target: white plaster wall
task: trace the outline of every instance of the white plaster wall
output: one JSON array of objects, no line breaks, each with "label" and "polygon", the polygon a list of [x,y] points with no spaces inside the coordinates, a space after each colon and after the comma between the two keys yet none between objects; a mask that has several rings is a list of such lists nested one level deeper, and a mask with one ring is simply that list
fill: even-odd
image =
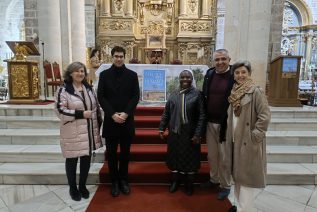
[{"label": "white plaster wall", "polygon": [[232,59],[232,64],[238,60],[249,60],[251,63],[253,68],[252,77],[257,85],[259,85],[263,88],[265,88],[267,67],[267,61],[269,41],[271,9],[272,1],[270,0],[235,0],[234,2],[227,0],[226,5],[225,34],[224,47],[229,50],[229,53]]}]

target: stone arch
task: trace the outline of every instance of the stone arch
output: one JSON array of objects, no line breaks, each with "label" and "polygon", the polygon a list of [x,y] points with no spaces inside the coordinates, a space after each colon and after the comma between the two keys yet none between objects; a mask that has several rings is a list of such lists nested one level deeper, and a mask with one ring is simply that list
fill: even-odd
[{"label": "stone arch", "polygon": [[287,2],[288,2],[297,9],[300,14],[302,21],[302,26],[312,25],[313,23],[313,16],[309,7],[306,2],[305,2],[302,0],[287,0]]}]

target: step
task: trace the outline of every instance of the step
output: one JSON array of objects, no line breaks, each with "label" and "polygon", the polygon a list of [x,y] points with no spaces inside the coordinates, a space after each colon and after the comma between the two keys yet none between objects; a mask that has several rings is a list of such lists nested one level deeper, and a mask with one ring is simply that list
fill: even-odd
[{"label": "step", "polygon": [[284,130],[291,131],[308,131],[317,130],[317,118],[272,118],[270,123],[269,126],[268,131],[286,131]]},{"label": "step", "polygon": [[305,106],[301,107],[270,107],[272,118],[317,118],[317,107]]},{"label": "step", "polygon": [[136,116],[161,116],[163,112],[164,108],[165,107],[160,107],[144,106],[139,106],[136,108],[135,115]]},{"label": "step", "polygon": [[[0,129],[0,144],[18,144],[22,145],[33,144],[51,144],[49,145],[59,144],[60,141],[59,136],[59,129]],[[317,146],[317,131],[267,131],[267,145],[289,145],[293,146],[300,145],[313,145]],[[167,140],[161,140],[158,134],[158,129],[153,128],[151,129],[144,129],[136,129],[136,135],[132,143],[135,144],[165,144]]]},{"label": "step", "polygon": [[60,121],[60,119],[55,116],[56,117],[42,116],[0,116],[0,129],[59,129]]},{"label": "step", "polygon": [[[169,183],[170,181],[171,173],[169,169],[167,167],[164,162],[131,162],[129,166],[129,179],[131,183],[143,183],[152,184]],[[209,176],[209,167],[207,162],[202,162],[201,167],[197,176],[196,182],[204,182],[208,180]],[[108,168],[105,164],[105,166],[103,166],[100,172],[101,179],[101,183],[105,183],[110,182],[110,180],[108,172]]]},{"label": "step", "polygon": [[138,128],[154,128],[158,129],[159,128],[159,124],[161,119],[161,116],[135,116],[135,127]]},{"label": "step", "polygon": [[[59,145],[0,145],[0,163],[60,163],[66,161],[62,156],[61,149]],[[158,162],[166,160],[166,156],[167,148],[166,144],[157,145],[137,144],[133,144],[131,147],[130,161],[139,161],[137,162],[153,161]],[[105,152],[106,148],[104,146],[96,151],[96,157],[92,159],[95,162],[102,163],[105,159]],[[207,158],[207,146],[202,144],[202,148],[201,160],[206,162]]]},{"label": "step", "polygon": [[267,162],[274,163],[316,163],[317,165],[317,146],[274,146],[271,145],[267,146]]},{"label": "step", "polygon": [[54,103],[50,103],[52,104],[44,105],[24,105],[4,104],[0,104],[0,116],[43,116],[56,117],[56,115],[53,109],[54,109]]},{"label": "step", "polygon": [[[60,120],[56,117],[42,116],[0,116],[0,129],[59,129]],[[269,125],[269,131],[280,131],[286,130],[290,131],[294,130],[301,131],[307,131],[317,130],[317,119],[313,118],[297,118],[299,119],[291,118],[273,118]],[[147,128],[158,129],[161,118],[160,116],[135,116],[135,124],[136,128]]]},{"label": "step", "polygon": [[37,144],[42,144],[40,145],[47,144],[52,145],[59,144],[60,142],[59,129],[0,129],[0,145],[7,144],[7,145],[12,144],[22,145]]},{"label": "step", "polygon": [[[46,105],[22,105],[4,104],[0,104],[0,116],[46,116],[55,117],[56,115],[53,109],[54,107],[54,103]],[[309,106],[304,106],[302,107],[270,107],[272,115],[272,118],[317,118],[317,108]],[[161,116],[163,112],[164,107],[140,106],[138,106],[135,113],[136,116],[140,115],[141,116]]]},{"label": "step", "polygon": [[[63,184],[67,184],[67,180],[65,172],[65,163],[2,163],[0,166],[0,184],[32,184],[37,185],[46,184],[50,185]],[[96,184],[100,182],[99,177],[99,172],[104,163],[92,163],[90,169],[90,173],[86,184]],[[77,177],[79,172],[79,165],[77,168]]]},{"label": "step", "polygon": [[[7,185],[18,184],[67,184],[67,181],[65,173],[65,163],[3,163],[0,166],[0,184],[9,184]],[[298,164],[272,163],[268,163],[268,173],[267,180],[268,184],[288,185],[292,184],[301,185],[312,185],[317,184],[317,164],[312,164],[302,163]],[[137,163],[137,165],[130,164],[129,170],[130,176],[130,183],[145,183],[147,182],[152,184],[156,183],[169,183],[170,179],[170,172],[166,167],[164,163]],[[109,183],[107,168],[103,167],[103,163],[92,163],[88,180],[88,184]],[[203,163],[197,182],[202,182],[208,178],[208,164]],[[102,168],[102,180],[99,179],[99,172]]]},{"label": "step", "polygon": [[266,139],[267,145],[283,145],[288,146],[286,145],[295,146],[302,146],[313,145],[317,146],[317,131],[268,131],[266,134]]},{"label": "step", "polygon": [[[60,146],[58,145],[0,145],[0,163],[37,163],[55,163],[64,162],[65,160],[62,156]],[[317,163],[317,146],[267,146],[267,161],[271,163]],[[130,161],[136,161],[140,162],[151,161],[158,162],[166,160],[167,145],[158,144],[154,145],[142,144],[133,144],[131,147]],[[96,156],[92,161],[100,163],[104,162],[105,146],[96,151]],[[202,144],[201,149],[202,152],[201,157],[202,162],[207,160],[207,146]]]},{"label": "step", "polygon": [[[0,163],[61,163],[65,161],[65,159],[62,155],[60,145],[0,145]],[[105,146],[96,151],[96,155],[93,159],[94,162],[102,163],[104,162],[104,158]]]},{"label": "step", "polygon": [[268,184],[270,184],[275,185],[273,184],[282,185],[313,185],[317,184],[317,164],[305,163],[268,163],[267,166],[267,180]]}]

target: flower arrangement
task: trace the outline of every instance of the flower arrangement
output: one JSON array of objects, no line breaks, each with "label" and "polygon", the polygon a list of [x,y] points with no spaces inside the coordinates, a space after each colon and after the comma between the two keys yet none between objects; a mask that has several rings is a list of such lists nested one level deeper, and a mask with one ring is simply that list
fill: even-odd
[{"label": "flower arrangement", "polygon": [[140,64],[140,60],[137,58],[133,58],[129,60],[129,63],[132,64]]},{"label": "flower arrangement", "polygon": [[178,59],[174,59],[174,60],[170,62],[170,64],[175,65],[181,65],[182,63],[182,61]]}]

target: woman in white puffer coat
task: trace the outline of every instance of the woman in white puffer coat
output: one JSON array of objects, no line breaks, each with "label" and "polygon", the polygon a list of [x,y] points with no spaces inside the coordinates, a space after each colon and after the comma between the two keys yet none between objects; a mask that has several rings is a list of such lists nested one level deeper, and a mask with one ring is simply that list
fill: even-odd
[{"label": "woman in white puffer coat", "polygon": [[[91,156],[95,150],[101,147],[100,126],[102,122],[99,105],[95,94],[92,87],[88,83],[86,79],[87,71],[85,65],[79,62],[72,62],[67,68],[64,74],[64,84],[59,89],[55,96],[55,110],[60,120],[60,143],[63,156],[66,158],[65,164],[67,177],[70,188],[69,192],[72,199],[78,202],[82,197],[86,199],[89,198],[89,192],[86,187],[86,183],[90,166]],[[76,170],[78,159],[80,157],[80,173],[79,186],[77,189],[76,178]]]}]

